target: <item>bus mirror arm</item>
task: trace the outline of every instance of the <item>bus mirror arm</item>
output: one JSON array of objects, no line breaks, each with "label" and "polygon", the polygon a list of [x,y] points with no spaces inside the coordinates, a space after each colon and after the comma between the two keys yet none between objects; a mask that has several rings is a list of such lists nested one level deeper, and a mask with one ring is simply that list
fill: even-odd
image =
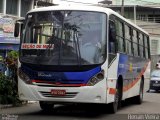
[{"label": "bus mirror arm", "polygon": [[18,37],[19,35],[19,30],[20,24],[16,22],[15,24],[14,33],[14,37]]}]

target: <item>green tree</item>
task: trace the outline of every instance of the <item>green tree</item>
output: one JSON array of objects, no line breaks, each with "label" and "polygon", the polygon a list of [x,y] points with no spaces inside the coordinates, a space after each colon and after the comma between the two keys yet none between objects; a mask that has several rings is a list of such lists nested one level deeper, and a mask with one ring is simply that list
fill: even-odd
[{"label": "green tree", "polygon": [[12,74],[9,75],[11,76],[6,76],[2,73],[0,73],[0,104],[14,104],[12,105],[20,104],[21,102],[18,97],[18,90],[17,69],[18,63],[17,65],[18,57],[18,52],[16,51],[10,51],[8,54],[8,55],[5,61],[4,61],[6,65],[9,69]]}]

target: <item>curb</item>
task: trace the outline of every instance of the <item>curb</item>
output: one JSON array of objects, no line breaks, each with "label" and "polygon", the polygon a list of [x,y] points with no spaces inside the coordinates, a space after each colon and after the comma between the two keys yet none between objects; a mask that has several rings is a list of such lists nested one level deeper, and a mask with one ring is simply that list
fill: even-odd
[{"label": "curb", "polygon": [[37,103],[37,101],[29,101],[26,103],[30,104]]},{"label": "curb", "polygon": [[[12,107],[16,107],[18,106],[14,106],[13,104],[3,104],[5,105],[1,104],[0,105],[0,109],[10,108]],[[32,104],[37,103],[37,101],[27,101],[25,102],[24,102],[20,105]]]},{"label": "curb", "polygon": [[4,105],[0,104],[0,109],[3,109],[13,107],[13,105],[12,104],[8,104]]}]

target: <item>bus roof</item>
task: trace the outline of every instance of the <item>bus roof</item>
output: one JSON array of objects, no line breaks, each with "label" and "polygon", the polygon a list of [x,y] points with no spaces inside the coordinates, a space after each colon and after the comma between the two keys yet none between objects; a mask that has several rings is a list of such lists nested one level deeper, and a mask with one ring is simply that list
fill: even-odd
[{"label": "bus roof", "polygon": [[77,10],[92,11],[103,12],[107,9],[108,9],[109,12],[111,9],[102,7],[98,6],[84,5],[79,5],[81,4],[77,5],[69,4],[70,5],[66,4],[68,5],[58,5],[54,6],[44,7],[33,9],[30,11],[28,12],[36,12],[45,11],[60,10]]},{"label": "bus roof", "polygon": [[148,33],[138,26],[125,18],[118,13],[109,8],[98,6],[89,5],[85,5],[77,4],[79,5],[75,4],[77,5],[73,4],[75,5],[71,4],[66,4],[68,5],[60,5],[45,7],[37,8],[33,9],[27,13],[38,12],[46,11],[61,10],[77,10],[88,11],[103,12],[107,14],[107,15],[111,15],[112,14],[118,17],[127,23],[141,31],[148,35],[149,35]]}]

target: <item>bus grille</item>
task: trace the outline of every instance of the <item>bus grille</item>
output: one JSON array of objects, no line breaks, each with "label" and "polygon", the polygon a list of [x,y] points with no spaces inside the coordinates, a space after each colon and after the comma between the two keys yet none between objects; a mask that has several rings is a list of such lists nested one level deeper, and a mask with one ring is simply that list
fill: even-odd
[{"label": "bus grille", "polygon": [[50,93],[52,92],[48,92],[40,91],[40,94],[45,97],[58,98],[73,98],[79,93],[77,92],[65,92],[67,93],[63,96],[56,96],[58,95],[55,96]]}]

